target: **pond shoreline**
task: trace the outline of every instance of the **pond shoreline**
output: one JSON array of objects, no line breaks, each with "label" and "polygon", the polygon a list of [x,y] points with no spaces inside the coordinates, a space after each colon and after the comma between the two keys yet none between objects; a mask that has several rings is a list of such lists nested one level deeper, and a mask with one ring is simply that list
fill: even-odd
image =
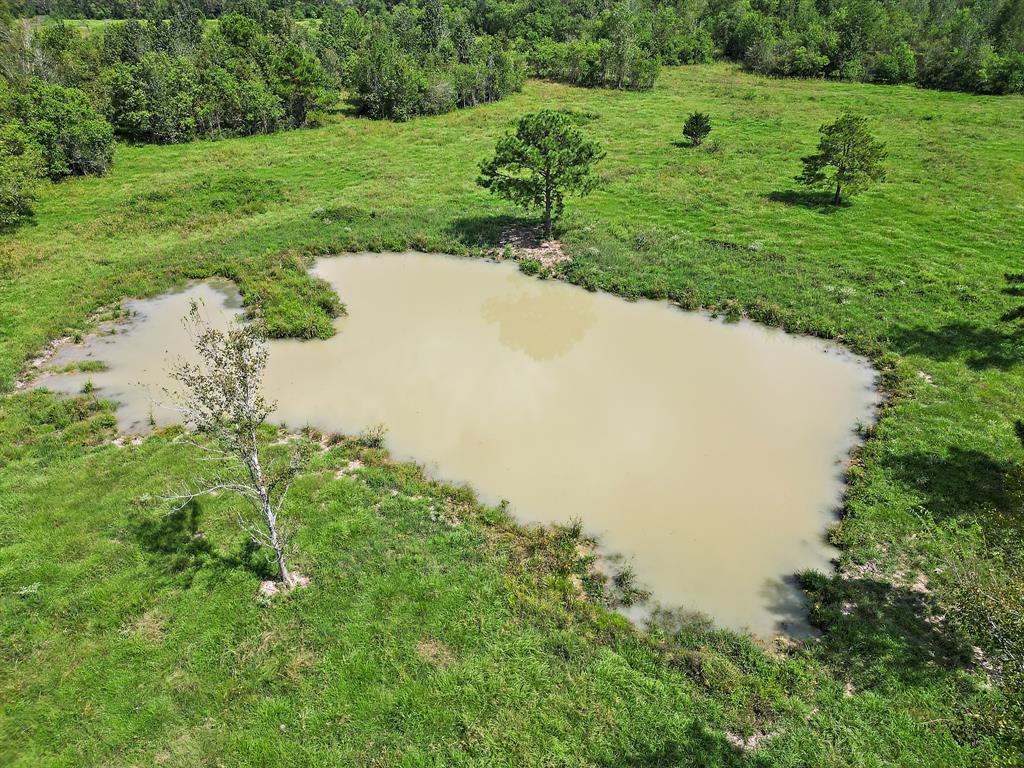
[{"label": "pond shoreline", "polygon": [[[838,355],[848,362],[856,362],[861,365],[866,366],[868,371],[871,372],[873,380],[877,383],[877,378],[874,374],[874,371],[867,362],[847,350],[840,344],[836,342],[829,342],[827,346],[822,350],[833,355]],[[842,460],[843,470],[855,459],[856,451],[860,449],[861,442],[855,441]],[[399,451],[399,458],[410,459],[414,461],[420,461],[425,457],[420,454],[411,454],[407,451]],[[877,397],[877,387],[874,401],[874,406],[871,414],[871,418],[875,418],[880,410],[881,405]],[[641,304],[648,303],[659,306],[662,302],[651,300],[642,300],[639,302],[630,302],[630,304]],[[711,321],[712,319],[709,313],[689,313],[692,314],[699,314],[703,321]],[[827,541],[827,527],[820,535],[822,541]],[[721,321],[712,324],[715,325],[725,325]],[[834,520],[837,510],[832,508]],[[460,257],[453,257],[460,261],[465,261]],[[312,344],[319,344],[324,342],[313,341]],[[35,386],[39,386],[40,383],[46,384],[43,382],[37,382]],[[178,290],[188,290],[188,286]],[[603,294],[612,297],[616,294]],[[227,286],[224,284],[220,285],[221,289]],[[345,322],[343,319],[337,322]],[[617,547],[613,549],[621,549],[621,547]],[[345,258],[344,255],[338,258]],[[196,283],[191,283],[191,285],[196,285]],[[496,501],[495,498],[490,501]],[[862,429],[862,432],[866,431]]]}]

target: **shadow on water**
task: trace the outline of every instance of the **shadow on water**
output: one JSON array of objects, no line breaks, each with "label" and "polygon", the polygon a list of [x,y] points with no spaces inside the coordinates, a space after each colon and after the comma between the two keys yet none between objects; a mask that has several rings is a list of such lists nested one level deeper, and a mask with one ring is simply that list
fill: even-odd
[{"label": "shadow on water", "polygon": [[811,597],[811,623],[824,632],[817,646],[838,665],[842,666],[843,673],[859,688],[883,687],[887,680],[894,678],[907,685],[923,685],[947,675],[949,671],[968,666],[972,658],[969,644],[952,633],[936,616],[936,610],[927,593],[866,576],[851,578],[831,577],[818,573],[805,573],[801,581]]},{"label": "shadow on water", "polygon": [[129,522],[130,529],[142,549],[161,563],[167,572],[181,576],[189,583],[197,571],[208,566],[226,569],[244,568],[262,579],[274,578],[274,571],[264,555],[252,541],[246,538],[233,554],[223,554],[214,548],[201,530],[202,506],[197,500],[192,500],[180,510],[165,514],[135,514]]},{"label": "shadow on water", "polygon": [[667,740],[657,745],[645,744],[627,754],[616,754],[601,761],[599,765],[610,768],[767,768],[770,764],[766,759],[756,754],[745,753],[726,739],[725,735],[695,721],[681,733],[668,736]]},{"label": "shadow on water", "polygon": [[838,205],[833,204],[833,193],[795,190],[780,190],[767,193],[766,199],[794,207],[799,207],[815,211],[824,214],[832,214],[849,207],[849,202],[845,199]]},{"label": "shadow on water", "polygon": [[948,360],[963,356],[968,366],[976,370],[988,368],[1008,369],[1021,361],[1024,356],[1024,337],[1020,331],[1005,331],[995,328],[973,326],[963,322],[954,322],[935,328],[912,328],[898,329],[890,338],[895,349],[903,354],[918,354],[938,360]]},{"label": "shadow on water", "polygon": [[781,579],[767,581],[761,590],[760,594],[767,608],[777,619],[775,631],[797,638],[803,638],[818,634],[808,621],[808,602],[799,577],[794,574]]}]

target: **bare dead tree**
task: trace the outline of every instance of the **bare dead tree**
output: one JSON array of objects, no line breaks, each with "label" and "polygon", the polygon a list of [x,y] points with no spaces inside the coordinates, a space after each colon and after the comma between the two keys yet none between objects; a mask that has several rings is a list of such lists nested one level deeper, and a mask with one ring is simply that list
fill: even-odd
[{"label": "bare dead tree", "polygon": [[289,535],[279,520],[291,483],[304,464],[304,455],[298,446],[271,454],[260,435],[261,429],[277,405],[264,400],[261,386],[268,355],[265,326],[260,322],[235,323],[226,330],[215,329],[201,316],[198,305],[194,303],[185,322],[193,338],[199,362],[178,361],[171,370],[171,378],[181,385],[181,392],[168,392],[184,422],[194,430],[195,444],[205,452],[215,469],[212,474],[197,478],[183,492],[165,498],[176,503],[172,511],[178,511],[201,496],[221,491],[237,494],[247,502],[248,512],[238,512],[239,525],[256,545],[272,549],[277,563],[280,580],[287,589],[297,584],[297,577],[289,571],[285,561]]}]

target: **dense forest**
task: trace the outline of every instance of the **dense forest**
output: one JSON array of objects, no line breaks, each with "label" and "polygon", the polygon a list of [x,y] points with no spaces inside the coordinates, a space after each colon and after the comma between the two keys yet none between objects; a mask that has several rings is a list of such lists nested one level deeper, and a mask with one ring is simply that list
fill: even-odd
[{"label": "dense forest", "polygon": [[[455,0],[443,4],[423,0],[289,3],[277,0],[268,6],[297,16],[338,20],[350,11],[370,26],[375,20],[395,33],[387,44],[399,43],[405,55],[422,60],[423,46],[456,48],[462,64],[470,62],[466,39],[483,35],[511,44],[526,57],[532,74],[584,84],[642,88],[651,85],[658,65],[706,61],[716,54],[732,59],[759,73],[803,77],[828,77],[888,83],[915,83],[928,87],[993,93],[1024,92],[1024,2],[1020,0],[673,0],[637,0],[483,1]],[[49,15],[91,18],[140,19],[181,15],[181,9],[159,0],[13,0],[17,16]],[[238,12],[251,17],[256,4],[226,0],[193,0],[188,11],[211,19]],[[329,39],[321,42],[323,50],[337,50],[342,24],[328,24]],[[340,38],[351,45],[351,30]],[[429,88],[429,76],[419,87]]]}]

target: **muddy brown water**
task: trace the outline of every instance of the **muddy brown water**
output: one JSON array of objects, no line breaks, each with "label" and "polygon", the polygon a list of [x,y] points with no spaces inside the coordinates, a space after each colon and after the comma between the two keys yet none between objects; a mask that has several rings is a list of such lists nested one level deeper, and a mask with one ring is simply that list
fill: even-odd
[{"label": "muddy brown water", "polygon": [[[871,367],[834,345],[745,322],[728,324],[653,301],[634,302],[520,274],[513,264],[420,254],[325,257],[314,266],[348,305],[349,315],[337,321],[338,335],[326,341],[273,340],[265,385],[284,424],[350,433],[384,423],[391,453],[423,463],[435,477],[471,484],[488,503],[509,499],[512,513],[523,522],[565,523],[577,516],[606,549],[627,558],[658,603],[706,612],[719,624],[763,634],[806,631],[802,600],[790,577],[806,568],[828,569],[835,553],[824,537],[841,499],[843,466],[856,442],[855,424],[871,420],[877,399]],[[55,365],[91,357],[109,363],[108,371],[47,376],[41,383],[56,391],[75,392],[90,380],[102,395],[118,400],[121,428],[134,432],[175,419],[160,403],[170,362],[191,350],[181,321],[193,299],[204,301],[211,320],[225,323],[238,312],[237,293],[227,284],[203,283],[150,300],[129,302],[136,320],[112,335],[99,335],[57,354]]]}]

